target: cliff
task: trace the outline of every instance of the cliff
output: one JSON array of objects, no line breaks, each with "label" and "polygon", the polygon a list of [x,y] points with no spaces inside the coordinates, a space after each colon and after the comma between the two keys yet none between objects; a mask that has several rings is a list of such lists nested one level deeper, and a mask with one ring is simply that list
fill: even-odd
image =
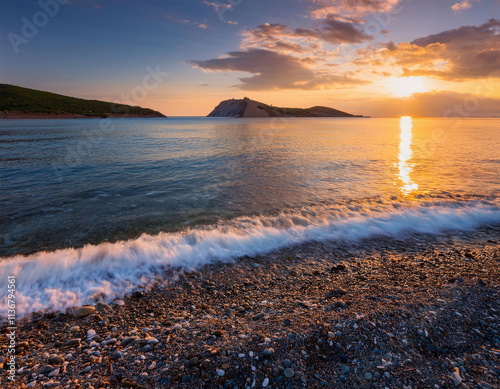
[{"label": "cliff", "polygon": [[233,99],[222,101],[207,117],[363,117],[360,115],[354,115],[328,107],[316,106],[309,108],[282,108],[272,106],[246,98],[242,99]]}]

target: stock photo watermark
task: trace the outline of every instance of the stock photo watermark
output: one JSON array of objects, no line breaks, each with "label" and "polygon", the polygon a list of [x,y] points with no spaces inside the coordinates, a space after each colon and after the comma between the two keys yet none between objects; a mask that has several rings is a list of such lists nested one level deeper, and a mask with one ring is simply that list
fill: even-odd
[{"label": "stock photo watermark", "polygon": [[22,24],[19,33],[10,32],[6,35],[11,44],[13,51],[17,54],[19,53],[21,45],[29,43],[31,39],[35,38],[38,34],[40,30],[46,26],[52,18],[56,17],[60,11],[61,7],[59,6],[69,4],[71,0],[40,0],[38,3],[40,10],[36,12],[29,18],[25,16],[21,18]]},{"label": "stock photo watermark", "polygon": [[7,315],[7,321],[8,325],[7,329],[8,347],[7,351],[9,358],[9,362],[5,363],[8,367],[7,371],[8,373],[7,379],[11,381],[15,381],[16,369],[16,351],[17,337],[16,333],[17,329],[16,324],[16,297],[15,293],[16,289],[16,280],[15,276],[8,276],[7,295],[7,304],[8,308]]}]

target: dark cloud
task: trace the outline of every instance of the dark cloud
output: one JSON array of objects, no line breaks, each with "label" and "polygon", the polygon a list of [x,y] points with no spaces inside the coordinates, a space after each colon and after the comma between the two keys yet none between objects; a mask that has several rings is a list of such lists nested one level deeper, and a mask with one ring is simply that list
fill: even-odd
[{"label": "dark cloud", "polygon": [[318,22],[316,27],[312,29],[297,28],[295,31],[296,36],[311,37],[324,41],[331,44],[350,43],[360,43],[364,41],[368,41],[373,39],[372,37],[364,32],[360,25],[350,22],[338,20],[334,17],[331,16]]},{"label": "dark cloud", "polygon": [[260,49],[249,49],[251,50],[230,52],[227,57],[200,61],[192,61],[192,64],[204,70],[219,71],[248,72],[254,76],[240,78],[241,84],[237,87],[247,90],[297,89],[317,89],[330,88],[335,86],[356,85],[366,84],[365,81],[357,79],[344,75],[335,75],[328,72],[315,70],[308,66],[314,61],[310,58],[301,59],[290,55],[277,53],[273,51]]}]

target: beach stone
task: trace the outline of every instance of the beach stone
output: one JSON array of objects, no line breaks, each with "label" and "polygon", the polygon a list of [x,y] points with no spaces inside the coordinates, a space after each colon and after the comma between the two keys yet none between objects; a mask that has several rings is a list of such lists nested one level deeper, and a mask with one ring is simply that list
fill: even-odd
[{"label": "beach stone", "polygon": [[289,379],[293,377],[295,374],[294,370],[293,370],[289,367],[285,369],[284,372],[285,377]]},{"label": "beach stone", "polygon": [[347,291],[337,287],[334,287],[327,293],[326,298],[339,297],[343,296],[347,294]]},{"label": "beach stone", "polygon": [[159,342],[156,338],[150,337],[152,338],[148,338],[146,341],[146,345],[147,344],[151,345],[152,344],[154,345],[159,343]]},{"label": "beach stone", "polygon": [[35,388],[36,384],[36,380],[30,382],[24,387],[28,389]]},{"label": "beach stone", "polygon": [[120,342],[121,346],[126,347],[126,346],[134,341],[139,339],[139,337],[137,336],[128,336],[130,337],[126,337]]},{"label": "beach stone", "polygon": [[333,266],[330,271],[333,273],[336,273],[347,270],[347,267],[343,264],[340,264]]},{"label": "beach stone", "polygon": [[78,326],[73,326],[71,327],[70,328],[70,332],[75,333],[80,331],[80,327]]},{"label": "beach stone", "polygon": [[44,375],[49,373],[55,369],[52,365],[44,365],[44,366],[40,368],[37,372],[37,374],[41,374]]},{"label": "beach stone", "polygon": [[84,317],[91,314],[95,312],[95,308],[93,306],[85,305],[84,306],[78,307],[74,312],[75,317],[79,318]]},{"label": "beach stone", "polygon": [[189,364],[192,366],[195,366],[199,364],[199,359],[196,357],[194,357],[189,360]]},{"label": "beach stone", "polygon": [[263,313],[260,313],[256,314],[254,317],[253,315],[253,320],[256,321],[257,321],[263,318],[266,315]]},{"label": "beach stone", "polygon": [[225,371],[222,369],[218,369],[217,371],[217,375],[221,377],[225,375]]},{"label": "beach stone", "polygon": [[118,350],[113,353],[113,358],[118,360],[122,358],[122,353]]},{"label": "beach stone", "polygon": [[374,376],[370,373],[365,373],[364,378],[367,380],[371,380],[373,377]]},{"label": "beach stone", "polygon": [[460,374],[456,371],[452,373],[452,378],[454,382],[454,386],[456,387],[460,385],[462,383],[462,379],[460,375]]},{"label": "beach stone", "polygon": [[267,387],[269,384],[269,378],[265,378],[262,383],[263,388],[264,387]]},{"label": "beach stone", "polygon": [[75,339],[70,339],[67,344],[70,346],[79,346],[81,342],[81,338],[73,338]]},{"label": "beach stone", "polygon": [[59,365],[63,363],[64,362],[64,358],[59,355],[55,354],[53,354],[49,356],[48,361],[50,365]]},{"label": "beach stone", "polygon": [[341,365],[341,369],[343,373],[344,374],[348,374],[350,371],[349,367],[346,365]]},{"label": "beach stone", "polygon": [[95,309],[100,313],[105,313],[112,312],[112,308],[107,304],[102,302],[99,302],[94,305]]},{"label": "beach stone", "polygon": [[53,370],[47,374],[48,377],[52,377],[58,374],[59,374],[59,369],[55,369]]}]

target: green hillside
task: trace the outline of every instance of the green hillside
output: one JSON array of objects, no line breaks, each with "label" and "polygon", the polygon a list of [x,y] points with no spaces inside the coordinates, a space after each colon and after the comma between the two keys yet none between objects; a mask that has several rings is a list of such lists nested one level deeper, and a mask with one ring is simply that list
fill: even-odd
[{"label": "green hillside", "polygon": [[72,114],[88,116],[97,116],[106,117],[110,115],[118,115],[123,114],[136,116],[153,117],[166,117],[158,111],[137,106],[133,106],[95,100],[89,100],[70,97],[48,92],[25,88],[7,84],[0,84],[0,111],[13,112],[17,112],[27,114],[37,113],[48,114]]}]

